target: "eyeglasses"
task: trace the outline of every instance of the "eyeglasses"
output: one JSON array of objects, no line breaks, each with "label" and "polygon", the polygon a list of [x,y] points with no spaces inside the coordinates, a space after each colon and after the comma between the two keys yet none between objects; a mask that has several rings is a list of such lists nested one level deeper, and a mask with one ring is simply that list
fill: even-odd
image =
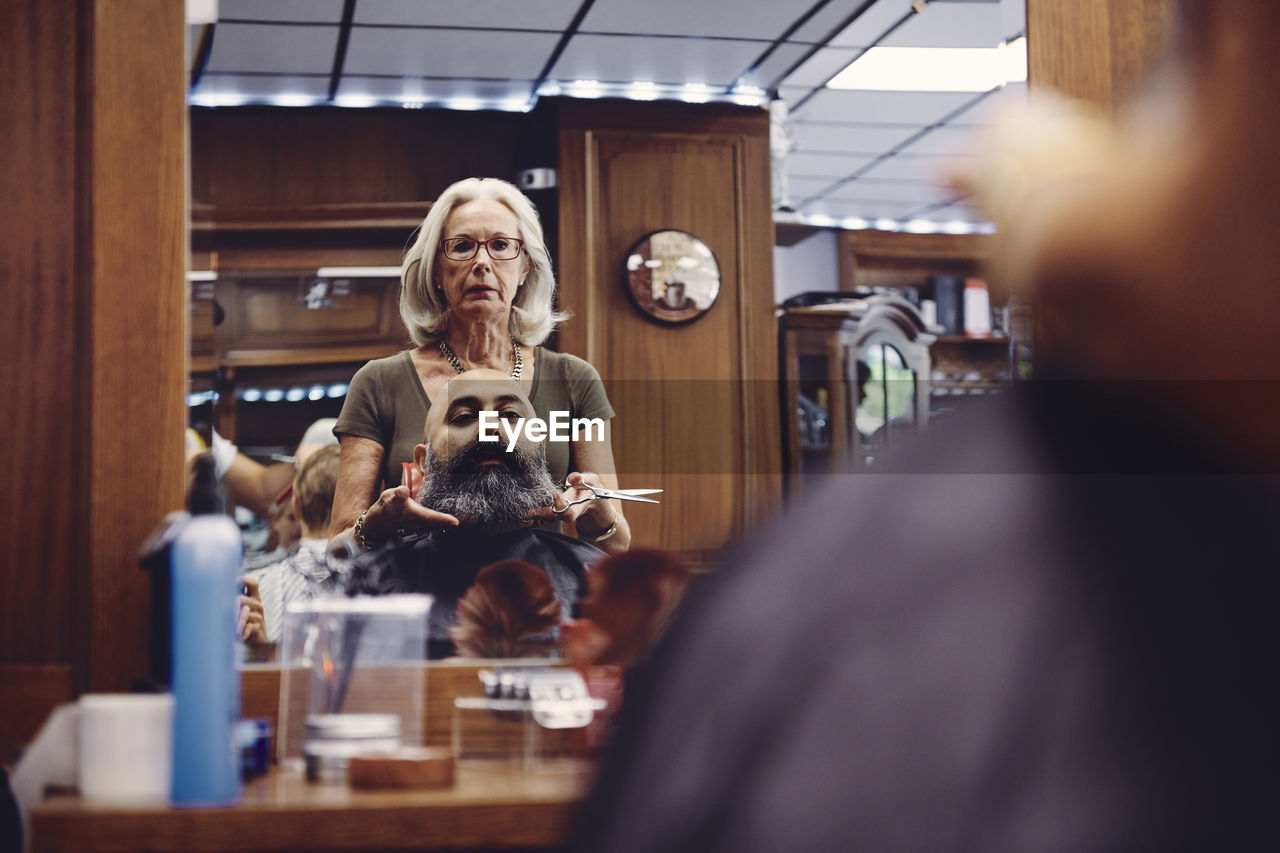
[{"label": "eyeglasses", "polygon": [[497,237],[487,240],[477,240],[466,237],[455,237],[442,240],[441,245],[446,258],[457,261],[468,261],[475,257],[481,247],[485,247],[490,258],[494,260],[511,260],[520,256],[525,242],[517,238]]}]

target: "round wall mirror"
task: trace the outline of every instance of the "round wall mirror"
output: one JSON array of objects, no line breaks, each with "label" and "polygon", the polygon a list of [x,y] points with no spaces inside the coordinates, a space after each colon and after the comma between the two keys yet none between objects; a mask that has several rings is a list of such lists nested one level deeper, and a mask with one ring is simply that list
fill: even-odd
[{"label": "round wall mirror", "polygon": [[631,247],[626,256],[623,273],[624,288],[637,308],[649,319],[666,324],[681,324],[694,321],[707,312],[717,299],[720,287],[720,268],[711,250],[702,240],[687,232],[676,230],[663,230],[648,234]]}]

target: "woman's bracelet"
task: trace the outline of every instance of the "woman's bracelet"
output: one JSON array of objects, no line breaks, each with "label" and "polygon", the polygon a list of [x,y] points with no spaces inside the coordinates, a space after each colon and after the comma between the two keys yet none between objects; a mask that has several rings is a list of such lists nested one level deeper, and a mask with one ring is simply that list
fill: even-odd
[{"label": "woman's bracelet", "polygon": [[371,540],[366,537],[363,532],[364,523],[370,508],[365,510],[357,519],[354,526],[354,535],[357,541],[364,550],[369,551],[375,550],[382,543]]},{"label": "woman's bracelet", "polygon": [[600,534],[593,537],[588,537],[589,540],[593,542],[601,542],[613,536],[617,531],[617,520],[616,519],[602,532]]}]

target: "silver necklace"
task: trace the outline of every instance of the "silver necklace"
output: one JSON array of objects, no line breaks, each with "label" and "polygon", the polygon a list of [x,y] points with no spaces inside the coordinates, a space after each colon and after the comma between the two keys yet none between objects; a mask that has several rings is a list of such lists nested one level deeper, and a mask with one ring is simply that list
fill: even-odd
[{"label": "silver necklace", "polygon": [[[459,373],[465,372],[465,368],[442,336],[439,340],[439,348],[448,363]],[[513,380],[519,380],[522,372],[523,361],[520,347],[512,336],[511,340],[513,351],[513,368],[510,375]]]}]

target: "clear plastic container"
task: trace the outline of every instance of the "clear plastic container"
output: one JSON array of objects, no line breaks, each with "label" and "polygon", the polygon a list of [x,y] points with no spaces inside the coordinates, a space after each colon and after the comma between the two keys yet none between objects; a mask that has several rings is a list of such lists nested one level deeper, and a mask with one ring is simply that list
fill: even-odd
[{"label": "clear plastic container", "polygon": [[[422,745],[426,685],[427,619],[432,599],[425,595],[390,595],[381,597],[323,598],[289,604],[284,617],[280,647],[281,677],[278,758],[282,768],[302,768],[305,748],[312,741],[338,743],[367,739],[378,743],[364,744],[373,752],[390,743],[388,715],[397,720],[396,746]],[[360,718],[383,717],[384,723]]]}]

